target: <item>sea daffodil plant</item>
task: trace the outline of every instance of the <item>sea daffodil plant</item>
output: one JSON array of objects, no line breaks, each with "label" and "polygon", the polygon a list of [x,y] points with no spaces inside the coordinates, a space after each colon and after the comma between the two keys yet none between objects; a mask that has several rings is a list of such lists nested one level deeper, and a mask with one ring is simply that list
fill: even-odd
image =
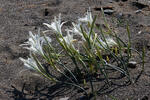
[{"label": "sea daffodil plant", "polygon": [[[54,31],[55,36],[56,36],[56,40],[51,39],[51,38],[45,35],[46,30],[43,32],[43,36],[40,36],[40,31],[38,31],[38,34],[34,34],[31,32],[29,32],[29,37],[28,41],[20,45],[23,46],[31,52],[30,56],[32,57],[27,59],[21,58],[20,59],[24,64],[26,66],[31,69],[31,68],[38,72],[45,77],[56,83],[61,83],[73,86],[82,89],[85,93],[87,97],[89,95],[88,94],[84,87],[81,83],[86,84],[90,84],[92,92],[90,93],[94,94],[97,93],[95,89],[94,91],[94,86],[93,84],[94,80],[98,78],[99,77],[94,77],[95,74],[98,75],[104,76],[107,85],[112,80],[109,78],[108,71],[106,71],[111,69],[117,71],[122,74],[123,74],[128,77],[128,78],[131,82],[131,79],[129,71],[127,66],[129,61],[132,57],[131,52],[132,49],[130,39],[128,43],[123,42],[115,33],[108,28],[108,32],[112,32],[110,33],[105,33],[105,32],[100,26],[95,25],[96,17],[93,17],[91,12],[87,11],[85,17],[81,18],[79,18],[76,23],[72,22],[72,27],[70,30],[69,28],[62,32],[62,26],[63,26],[65,22],[61,22],[61,14],[59,14],[59,17],[54,17],[54,22],[51,22],[51,24],[43,23],[50,30]],[[45,66],[44,68],[42,63],[46,62],[47,64],[46,68],[47,67],[51,67],[49,69],[55,71],[58,75],[47,73],[47,71],[45,71]],[[72,60],[71,64],[75,64],[73,68],[64,64],[63,58],[67,58]],[[55,48],[51,42],[54,41],[56,42],[57,39],[57,45],[58,43],[61,47],[61,52]],[[59,75],[63,75],[64,76],[66,81],[59,80]],[[41,59],[45,60],[45,62],[40,62],[42,60],[39,60],[39,55],[41,55]],[[130,37],[130,33],[128,28],[127,30],[129,38]],[[75,35],[78,35],[82,38],[75,38]],[[100,32],[95,33],[95,30],[97,30]],[[126,50],[129,52],[124,52],[122,51]],[[114,51],[113,47],[114,49],[115,47],[115,53]],[[36,56],[38,53],[38,57]],[[141,57],[144,58],[144,56]],[[73,42],[76,41],[75,43]],[[139,53],[138,54],[141,56]]]}]

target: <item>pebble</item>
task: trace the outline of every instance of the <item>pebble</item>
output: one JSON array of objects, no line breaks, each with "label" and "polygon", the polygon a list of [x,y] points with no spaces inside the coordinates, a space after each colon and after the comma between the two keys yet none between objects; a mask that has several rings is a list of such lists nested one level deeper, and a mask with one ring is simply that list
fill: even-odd
[{"label": "pebble", "polygon": [[103,13],[110,15],[114,13],[114,10],[108,9],[107,9],[103,11],[105,12]]},{"label": "pebble", "polygon": [[[105,6],[107,7],[102,7],[105,14],[106,14],[110,15],[114,13],[113,7],[111,6]],[[101,8],[99,7],[95,7],[94,10],[97,11],[101,11]]]},{"label": "pebble", "polygon": [[136,68],[137,62],[133,61],[129,61],[128,66],[130,68]]},{"label": "pebble", "polygon": [[143,31],[139,31],[138,34],[141,34],[142,32]]},{"label": "pebble", "polygon": [[142,10],[136,10],[135,13],[137,14],[142,12]]}]

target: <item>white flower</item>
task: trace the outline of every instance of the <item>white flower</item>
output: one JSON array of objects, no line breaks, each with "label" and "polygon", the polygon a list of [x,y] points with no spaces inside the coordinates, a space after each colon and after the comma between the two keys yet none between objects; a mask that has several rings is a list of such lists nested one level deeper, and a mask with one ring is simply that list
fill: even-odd
[{"label": "white flower", "polygon": [[[19,45],[22,46],[30,46],[28,47],[23,47],[35,53],[41,54],[44,55],[43,49],[42,45],[43,47],[43,43],[47,43],[46,42],[43,36],[42,38],[40,35],[40,31],[39,33],[34,35],[34,34],[31,33],[33,32],[29,32],[29,37],[28,41],[23,44]],[[47,37],[46,38],[48,41],[49,42],[51,42],[51,38]]]},{"label": "white flower", "polygon": [[82,32],[80,26],[82,24],[78,23],[79,24],[72,23],[73,27],[74,28],[70,31],[77,34],[78,34],[82,36]]},{"label": "white flower", "polygon": [[55,21],[50,24],[44,23],[43,24],[45,25],[51,29],[52,29],[58,33],[62,34],[61,28],[65,22],[62,22],[61,24],[61,15],[60,13],[58,18],[57,19],[55,15],[54,20]]},{"label": "white flower", "polygon": [[109,47],[111,47],[117,45],[117,43],[111,38],[107,38],[106,41]]},{"label": "white flower", "polygon": [[[40,41],[46,44],[46,41],[47,39],[47,42],[51,43],[50,42],[52,41],[50,37],[46,36],[45,38],[43,37],[40,37]],[[44,39],[47,38],[46,39],[46,40]]]},{"label": "white flower", "polygon": [[30,69],[35,69],[33,70],[37,69],[39,70],[39,69],[36,62],[33,58],[33,57],[26,59],[20,57],[19,59],[25,64],[23,65]]},{"label": "white flower", "polygon": [[73,27],[72,30],[69,31],[72,32],[81,36],[83,41],[84,39],[85,41],[83,34],[82,33],[81,26],[80,28],[81,23],[79,22],[78,24],[72,23]]},{"label": "white flower", "polygon": [[[100,47],[102,48],[102,47],[106,48],[108,43],[109,48],[110,47],[112,47],[118,44],[111,38],[106,38],[106,42],[105,42],[101,39],[99,39],[100,43],[101,43]],[[107,44],[106,45],[106,43],[107,43]]]},{"label": "white flower", "polygon": [[[67,34],[64,38],[63,36],[65,43],[66,41],[67,45],[72,46],[74,47],[72,43],[76,40],[74,39],[73,38],[73,34],[70,34],[70,30],[66,29],[67,33]],[[61,40],[62,43],[63,41],[63,39],[59,39]]]},{"label": "white flower", "polygon": [[[84,38],[80,25],[81,27],[81,23],[79,21],[78,24],[72,23],[73,27],[70,31],[71,32],[72,32],[81,36],[82,40],[85,41],[85,36]],[[85,33],[85,35],[89,36],[90,31],[89,30],[86,25],[83,24],[82,27]],[[89,38],[92,39],[92,37]]]},{"label": "white flower", "polygon": [[92,24],[93,20],[91,11],[89,11],[91,10],[87,11],[85,17],[77,19],[80,21],[83,22],[90,22],[88,23]]},{"label": "white flower", "polygon": [[106,43],[100,38],[98,39],[100,43],[98,43],[101,48],[105,47],[104,48],[106,47]]}]

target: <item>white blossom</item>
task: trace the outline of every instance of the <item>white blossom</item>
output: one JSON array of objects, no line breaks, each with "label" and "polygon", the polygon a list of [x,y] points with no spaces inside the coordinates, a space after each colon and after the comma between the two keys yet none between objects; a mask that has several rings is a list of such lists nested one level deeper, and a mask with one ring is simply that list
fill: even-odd
[{"label": "white blossom", "polygon": [[117,43],[111,38],[106,38],[106,41],[109,47],[111,47],[117,45]]},{"label": "white blossom", "polygon": [[38,69],[39,70],[38,66],[36,62],[33,58],[33,57],[25,59],[20,57],[19,59],[25,64],[23,65],[30,69],[35,69],[33,70]]},{"label": "white blossom", "polygon": [[93,20],[91,11],[89,11],[91,10],[87,11],[85,17],[77,19],[80,21],[83,22],[90,22],[88,23],[92,24]]},{"label": "white blossom", "polygon": [[71,32],[78,34],[82,36],[82,32],[80,27],[81,23],[76,24],[72,22],[73,28]]},{"label": "white blossom", "polygon": [[50,23],[52,24],[44,23],[43,24],[45,25],[49,28],[57,32],[58,33],[62,34],[62,32],[61,28],[65,22],[61,22],[61,15],[60,13],[58,18],[57,19],[55,15],[54,20],[54,22]]},{"label": "white blossom", "polygon": [[[106,48],[108,44],[109,47],[112,47],[118,44],[113,40],[113,39],[109,37],[109,38],[104,39],[107,41],[105,42],[101,39],[99,39],[99,40],[101,44],[99,45],[102,49],[102,47]],[[107,43],[107,44],[106,45],[106,43]]]},{"label": "white blossom", "polygon": [[62,38],[61,41],[62,43],[64,38],[64,40],[67,44],[67,45],[72,46],[74,47],[72,43],[76,40],[74,39],[73,38],[73,34],[70,34],[70,30],[66,29],[67,33],[68,34],[64,37],[63,36],[63,40]]},{"label": "white blossom", "polygon": [[83,41],[84,40],[85,40],[80,26],[81,25],[80,21],[78,24],[72,23],[73,27],[73,28],[69,31],[74,33],[81,36]]},{"label": "white blossom", "polygon": [[[22,46],[28,46],[23,48],[27,49],[30,50],[30,51],[35,53],[44,55],[43,47],[43,43],[47,43],[46,42],[44,37],[41,37],[40,35],[40,31],[39,33],[34,35],[34,34],[31,33],[33,32],[29,32],[29,37],[28,41],[23,44],[19,45]],[[46,38],[48,40],[48,42],[51,42],[51,38],[47,37]]]}]

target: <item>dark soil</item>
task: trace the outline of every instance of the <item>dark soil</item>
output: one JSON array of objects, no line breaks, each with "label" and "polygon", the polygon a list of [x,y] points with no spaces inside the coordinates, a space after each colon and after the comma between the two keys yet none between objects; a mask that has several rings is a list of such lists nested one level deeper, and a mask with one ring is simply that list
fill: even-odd
[{"label": "dark soil", "polygon": [[[98,15],[97,24],[103,24],[103,22],[100,11],[100,7],[104,8],[108,22],[116,33],[125,41],[127,41],[126,22],[128,22],[130,27],[132,43],[132,46],[138,50],[138,51],[142,51],[142,47],[144,46],[146,47],[145,70],[140,76],[136,83],[132,84],[119,84],[119,79],[116,79],[116,84],[112,84],[112,87],[103,86],[104,82],[100,79],[99,83],[94,83],[97,89],[99,89],[99,95],[96,100],[111,100],[107,95],[111,95],[115,97],[119,100],[149,100],[150,98],[150,43],[150,4],[149,0],[0,0],[0,100],[60,100],[58,98],[69,97],[69,100],[87,100],[83,96],[83,92],[69,86],[65,86],[61,84],[53,84],[37,74],[37,73],[31,71],[24,67],[22,62],[19,59],[19,57],[26,57],[30,54],[18,45],[24,42],[28,39],[28,31],[37,32],[38,27],[44,30],[46,28],[41,24],[45,22],[50,23],[54,16],[56,16],[61,12],[64,21],[69,21],[65,26],[69,26],[71,25],[70,21],[74,21],[79,17],[83,16],[83,15],[90,6],[94,15]],[[135,69],[131,69],[132,77],[134,80],[140,73],[141,67],[139,64]],[[52,38],[55,35],[49,34]],[[137,57],[135,60],[140,62]]]}]

